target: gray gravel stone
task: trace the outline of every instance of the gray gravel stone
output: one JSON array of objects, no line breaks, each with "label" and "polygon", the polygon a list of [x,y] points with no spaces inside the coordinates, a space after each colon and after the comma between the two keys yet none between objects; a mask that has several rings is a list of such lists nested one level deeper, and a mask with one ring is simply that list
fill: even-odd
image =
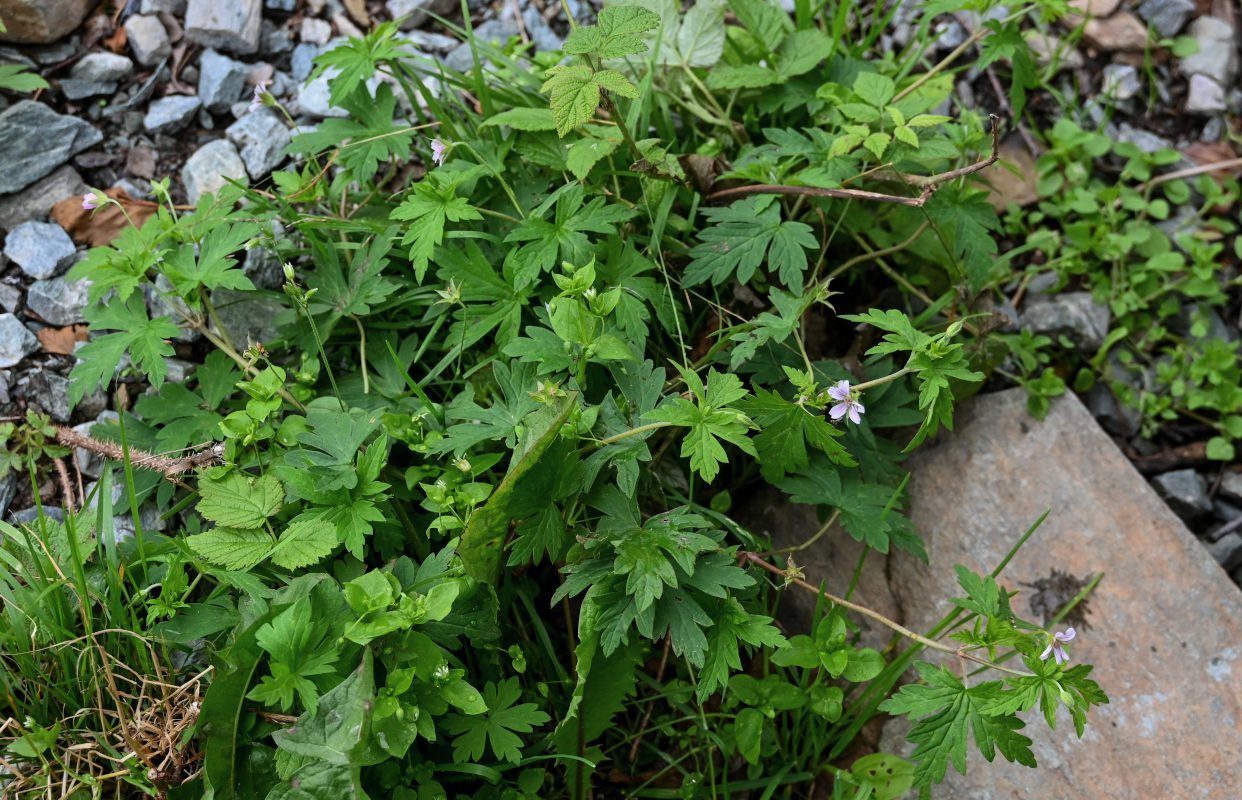
[{"label": "gray gravel stone", "polygon": [[[75,169],[70,165],[63,165],[22,191],[11,195],[0,197],[0,228],[11,230],[24,221],[44,218],[55,203],[72,196],[81,196],[87,191],[87,187]],[[0,162],[4,156],[0,151]]]},{"label": "gray gravel stone", "polygon": [[[319,118],[334,117],[344,118],[350,116],[347,111],[331,104],[329,81],[341,73],[336,68],[329,68],[312,80],[298,89],[296,99],[296,108],[306,115]],[[366,82],[368,90],[373,93],[382,79],[377,74]]]},{"label": "gray gravel stone", "polygon": [[1227,110],[1224,89],[1216,80],[1203,74],[1193,74],[1190,76],[1185,110],[1189,113],[1204,114],[1214,114]]},{"label": "gray gravel stone", "polygon": [[1123,121],[1118,128],[1118,141],[1132,143],[1144,153],[1154,153],[1160,150],[1173,148],[1173,143],[1155,134],[1140,128],[1135,127]]},{"label": "gray gravel stone", "polygon": [[432,52],[447,53],[457,48],[460,44],[459,40],[442,34],[419,30],[413,30],[405,33],[405,37],[415,44],[420,50]]},{"label": "gray gravel stone", "polygon": [[73,79],[64,79],[59,82],[59,88],[67,100],[78,100],[103,95],[110,95],[114,93],[119,85],[115,82],[103,82],[85,81]]},{"label": "gray gravel stone", "polygon": [[136,61],[143,66],[153,66],[171,56],[171,43],[166,29],[157,17],[145,15],[131,15],[124,24],[128,43]]},{"label": "gray gravel stone", "polygon": [[1215,541],[1206,543],[1208,551],[1224,570],[1229,571],[1242,564],[1242,534],[1236,531],[1231,531]]},{"label": "gray gravel stone", "polygon": [[84,322],[83,311],[88,304],[88,290],[91,284],[88,280],[69,282],[63,277],[37,281],[29,287],[26,300],[27,308],[40,316],[50,324],[60,326]]},{"label": "gray gravel stone", "polygon": [[1192,21],[1187,33],[1199,42],[1199,51],[1180,60],[1180,67],[1183,74],[1208,76],[1223,86],[1230,84],[1237,71],[1237,46],[1231,25],[1226,21],[1210,16],[1203,16]]},{"label": "gray gravel stone", "polygon": [[140,10],[142,14],[153,14],[163,11],[179,19],[184,15],[186,8],[186,0],[142,0]]},{"label": "gray gravel stone", "polygon": [[265,0],[264,4],[267,9],[276,11],[291,12],[296,8],[297,0]]},{"label": "gray gravel stone", "polygon": [[1096,382],[1085,395],[1085,404],[1092,415],[1106,430],[1115,435],[1128,437],[1137,433],[1141,416],[1138,411],[1120,403],[1103,383]]},{"label": "gray gravel stone", "polygon": [[1029,296],[1021,315],[1022,325],[1034,333],[1052,336],[1065,335],[1084,353],[1093,353],[1098,350],[1107,334],[1111,315],[1107,306],[1096,303],[1089,292],[1072,292],[1053,296],[1041,295]]},{"label": "gray gravel stone", "polygon": [[76,154],[100,142],[103,135],[87,122],[70,116],[58,114],[42,103],[23,99],[0,114],[0,190],[0,194],[15,192],[25,188],[49,173]]},{"label": "gray gravel stone", "polygon": [[181,95],[172,95],[152,102],[149,107],[143,121],[144,130],[150,133],[174,134],[184,128],[197,113],[202,104],[200,98]]},{"label": "gray gravel stone", "polygon": [[1144,0],[1138,4],[1136,9],[1139,16],[1155,28],[1162,37],[1173,37],[1179,32],[1196,9],[1195,3],[1191,0]]},{"label": "gray gravel stone", "polygon": [[1212,513],[1212,505],[1207,493],[1207,481],[1193,469],[1187,468],[1163,473],[1154,477],[1151,482],[1161,496],[1177,514],[1185,519],[1196,519]]},{"label": "gray gravel stone", "polygon": [[301,42],[319,45],[326,45],[332,36],[332,25],[325,20],[305,16],[300,29],[299,38]]},{"label": "gray gravel stone", "polygon": [[[191,314],[189,309],[173,292],[173,286],[166,276],[157,273],[154,286],[147,284],[143,284],[143,294],[151,317],[168,316],[177,324]],[[179,334],[173,340],[191,343],[201,338],[201,333],[192,327],[182,327]]]},{"label": "gray gravel stone", "polygon": [[248,65],[229,58],[212,49],[207,49],[202,55],[200,62],[200,73],[198,83],[198,96],[204,107],[214,113],[226,113],[232,104],[240,98],[245,87],[248,70]]},{"label": "gray gravel stone", "polygon": [[36,402],[57,422],[68,423],[72,409],[68,397],[70,381],[65,377],[46,369],[38,369],[29,373],[29,381],[27,389],[27,398]]},{"label": "gray gravel stone", "polygon": [[0,314],[0,367],[11,367],[17,364],[24,358],[38,349],[38,339],[12,314]]},{"label": "gray gravel stone", "polygon": [[[14,525],[33,525],[40,518],[40,507],[35,506],[12,513],[9,518]],[[43,517],[59,522],[64,522],[64,512],[59,506],[45,505],[41,507]]]},{"label": "gray gravel stone", "polygon": [[1220,496],[1237,503],[1242,504],[1242,473],[1235,472],[1226,470],[1223,474],[1220,484],[1219,491]]},{"label": "gray gravel stone", "polygon": [[271,342],[278,334],[274,319],[286,308],[279,302],[264,296],[241,292],[219,289],[212,293],[218,319],[234,345],[241,349],[248,342]]},{"label": "gray gravel stone", "polygon": [[294,47],[292,32],[284,26],[278,26],[266,19],[262,21],[261,34],[261,51],[265,54],[278,54],[288,52]]},{"label": "gray gravel stone", "polygon": [[537,51],[548,51],[561,49],[564,41],[548,24],[544,19],[542,14],[534,5],[528,5],[521,16]]},{"label": "gray gravel stone", "polygon": [[256,180],[270,173],[282,160],[282,151],[291,141],[291,133],[277,113],[269,108],[261,108],[242,117],[227,128],[226,135],[239,150],[240,156],[250,177]]},{"label": "gray gravel stone", "polygon": [[16,313],[21,304],[21,291],[17,287],[4,283],[0,283],[0,308],[9,313]]},{"label": "gray gravel stone", "polygon": [[[475,27],[476,41],[502,45],[511,38],[519,36],[520,31],[516,23],[508,19],[491,19]],[[447,67],[458,71],[465,72],[473,67],[473,58],[469,43],[462,43],[445,57],[444,62]]]},{"label": "gray gravel stone", "polygon": [[227,184],[226,177],[238,180],[244,183],[247,177],[245,166],[232,142],[225,139],[220,139],[211,142],[198,149],[186,162],[181,172],[181,177],[191,204],[196,204],[202,195],[209,192],[216,193]]},{"label": "gray gravel stone", "polygon": [[401,29],[407,30],[419,27],[429,19],[428,12],[443,16],[460,6],[455,0],[388,0],[385,5],[394,20],[404,17],[400,24]]},{"label": "gray gravel stone", "polygon": [[[79,470],[85,475],[94,479],[98,479],[103,471],[105,460],[102,456],[84,448],[75,448],[74,455]],[[103,411],[96,420],[73,426],[73,430],[84,436],[92,436],[92,429],[98,424],[119,419],[119,415],[114,411]]]},{"label": "gray gravel stone", "polygon": [[1142,87],[1139,79],[1138,70],[1133,66],[1117,64],[1110,64],[1103,69],[1102,92],[1118,100],[1127,100],[1138,94]]},{"label": "gray gravel stone", "polygon": [[10,472],[0,479],[0,515],[4,514],[7,510],[9,504],[15,495],[17,487],[16,476],[15,472]]},{"label": "gray gravel stone", "polygon": [[5,255],[19,266],[25,274],[37,280],[44,280],[52,277],[72,264],[76,255],[76,248],[67,233],[58,224],[38,222],[26,222],[11,230],[5,240]]},{"label": "gray gravel stone", "polygon": [[252,54],[258,50],[261,27],[261,0],[189,0],[185,20],[187,37],[206,46],[241,54]]},{"label": "gray gravel stone", "polygon": [[302,43],[294,47],[291,56],[291,75],[299,83],[304,82],[309,76],[314,67],[313,60],[321,51],[320,47],[314,44]]},{"label": "gray gravel stone", "polygon": [[109,52],[94,52],[84,56],[74,64],[70,72],[70,77],[76,80],[88,82],[109,82],[118,81],[125,77],[133,70],[133,62],[124,56]]}]

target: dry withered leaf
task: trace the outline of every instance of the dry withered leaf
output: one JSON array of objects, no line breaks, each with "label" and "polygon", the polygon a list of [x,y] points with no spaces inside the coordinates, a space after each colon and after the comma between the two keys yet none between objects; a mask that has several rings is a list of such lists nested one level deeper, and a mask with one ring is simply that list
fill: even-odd
[{"label": "dry withered leaf", "polygon": [[40,329],[36,335],[44,352],[70,355],[74,354],[75,342],[88,342],[88,325],[76,324],[60,328],[50,327]]},{"label": "dry withered leaf", "polygon": [[158,204],[150,201],[132,199],[121,186],[105,190],[104,194],[120,203],[124,208],[125,213],[115,205],[110,204],[93,211],[82,209],[82,197],[74,196],[61,201],[51,208],[50,216],[76,240],[92,246],[102,246],[111,243],[130,223],[131,218],[136,226],[140,227],[158,211]]},{"label": "dry withered leaf", "polygon": [[123,27],[118,27],[111,35],[107,36],[102,40],[105,47],[115,54],[123,54],[127,47],[127,30]]},{"label": "dry withered leaf", "polygon": [[1205,166],[1222,162],[1232,162],[1222,168],[1207,173],[1217,178],[1236,177],[1242,169],[1236,162],[1238,156],[1231,144],[1225,141],[1210,142],[1194,142],[1183,149],[1183,154],[1196,164]]}]

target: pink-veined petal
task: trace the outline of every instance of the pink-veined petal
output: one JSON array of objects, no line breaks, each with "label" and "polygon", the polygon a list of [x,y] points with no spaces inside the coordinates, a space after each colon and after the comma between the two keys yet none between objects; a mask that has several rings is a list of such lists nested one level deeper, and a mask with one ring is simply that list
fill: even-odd
[{"label": "pink-veined petal", "polygon": [[1053,652],[1054,647],[1053,644],[1049,644],[1047,648],[1042,652],[1040,656],[1040,660],[1047,660],[1048,658]]},{"label": "pink-veined petal", "polygon": [[1075,629],[1071,627],[1062,632],[1055,633],[1055,638],[1063,642],[1068,642],[1074,639],[1076,635]]},{"label": "pink-veined petal", "polygon": [[848,404],[850,421],[856,424],[860,424],[860,413],[861,406],[855,402]]},{"label": "pink-veined petal", "polygon": [[846,413],[849,407],[849,403],[842,402],[832,407],[829,412],[831,419],[836,420],[840,420]]}]

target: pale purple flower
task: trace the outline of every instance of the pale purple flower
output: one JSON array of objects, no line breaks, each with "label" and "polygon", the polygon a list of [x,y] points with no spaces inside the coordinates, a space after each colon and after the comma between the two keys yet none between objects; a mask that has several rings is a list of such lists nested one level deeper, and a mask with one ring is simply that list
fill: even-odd
[{"label": "pale purple flower", "polygon": [[839,402],[828,411],[832,420],[839,420],[848,414],[850,421],[856,424],[860,424],[860,415],[865,412],[865,407],[852,397],[849,380],[842,380],[827,390],[830,397]]},{"label": "pale purple flower", "polygon": [[266,94],[266,86],[271,82],[267,81],[260,81],[254,88],[252,99],[248,107],[248,112],[254,112],[264,104],[264,97]]},{"label": "pale purple flower", "polygon": [[1068,642],[1075,638],[1076,634],[1075,630],[1071,627],[1062,632],[1055,633],[1050,643],[1040,656],[1040,660],[1046,660],[1050,655],[1054,656],[1058,665],[1069,660],[1069,656],[1064,649],[1063,643]]},{"label": "pale purple flower", "polygon": [[438,166],[442,166],[448,151],[448,145],[437,138],[431,140],[432,160]]},{"label": "pale purple flower", "polygon": [[82,208],[85,210],[93,210],[99,207],[99,203],[94,191],[91,191],[84,195],[83,196]]}]

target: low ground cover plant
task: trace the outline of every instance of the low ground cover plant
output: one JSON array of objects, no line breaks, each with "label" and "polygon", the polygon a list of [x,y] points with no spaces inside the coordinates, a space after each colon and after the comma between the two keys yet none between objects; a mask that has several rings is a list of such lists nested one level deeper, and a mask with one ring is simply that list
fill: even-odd
[{"label": "low ground cover plant", "polygon": [[[828,587],[730,516],[760,482],[817,508],[870,550],[924,552],[903,511],[906,453],[952,421],[955,402],[980,386],[992,355],[980,299],[1008,273],[993,238],[1003,224],[971,177],[994,162],[997,121],[978,113],[944,114],[956,61],[924,64],[933,7],[907,50],[875,58],[874,45],[888,19],[845,5],[796,2],[793,15],[761,0],[700,1],[687,11],[656,1],[606,6],[593,24],[576,24],[560,58],[476,42],[474,69],[460,74],[408,54],[393,23],[320,56],[334,102],[351,113],[294,137],[300,162],[259,189],[227,188],[185,213],[160,184],[160,213],[74,268],[91,281],[90,340],[73,375],[72,399],[118,383],[136,400],[87,444],[121,463],[98,484],[93,508],[5,533],[0,570],[8,763],[23,793],[141,791],[163,797],[656,797],[781,796],[895,797],[964,768],[967,747],[1034,767],[1022,713],[1036,709],[1051,728],[1062,705],[1080,736],[1090,707],[1108,700],[1065,646],[1075,634],[1020,619],[997,577],[960,570],[955,610],[930,632],[900,628],[883,652],[859,645],[851,587]],[[911,717],[912,761],[881,753],[843,759],[865,724],[881,712]],[[1056,7],[1022,5],[977,28],[986,61],[1028,58],[1017,25]],[[814,592],[820,605],[805,634],[787,635],[772,612],[787,591]],[[246,342],[225,321],[231,306],[274,316],[277,337]],[[165,381],[174,339],[196,337],[202,364],[184,385]],[[258,247],[277,263],[276,289],[259,290],[239,259]],[[131,512],[132,537],[117,536],[114,505]],[[155,461],[146,454],[189,449],[192,456]],[[912,664],[921,679],[896,688]]]}]

